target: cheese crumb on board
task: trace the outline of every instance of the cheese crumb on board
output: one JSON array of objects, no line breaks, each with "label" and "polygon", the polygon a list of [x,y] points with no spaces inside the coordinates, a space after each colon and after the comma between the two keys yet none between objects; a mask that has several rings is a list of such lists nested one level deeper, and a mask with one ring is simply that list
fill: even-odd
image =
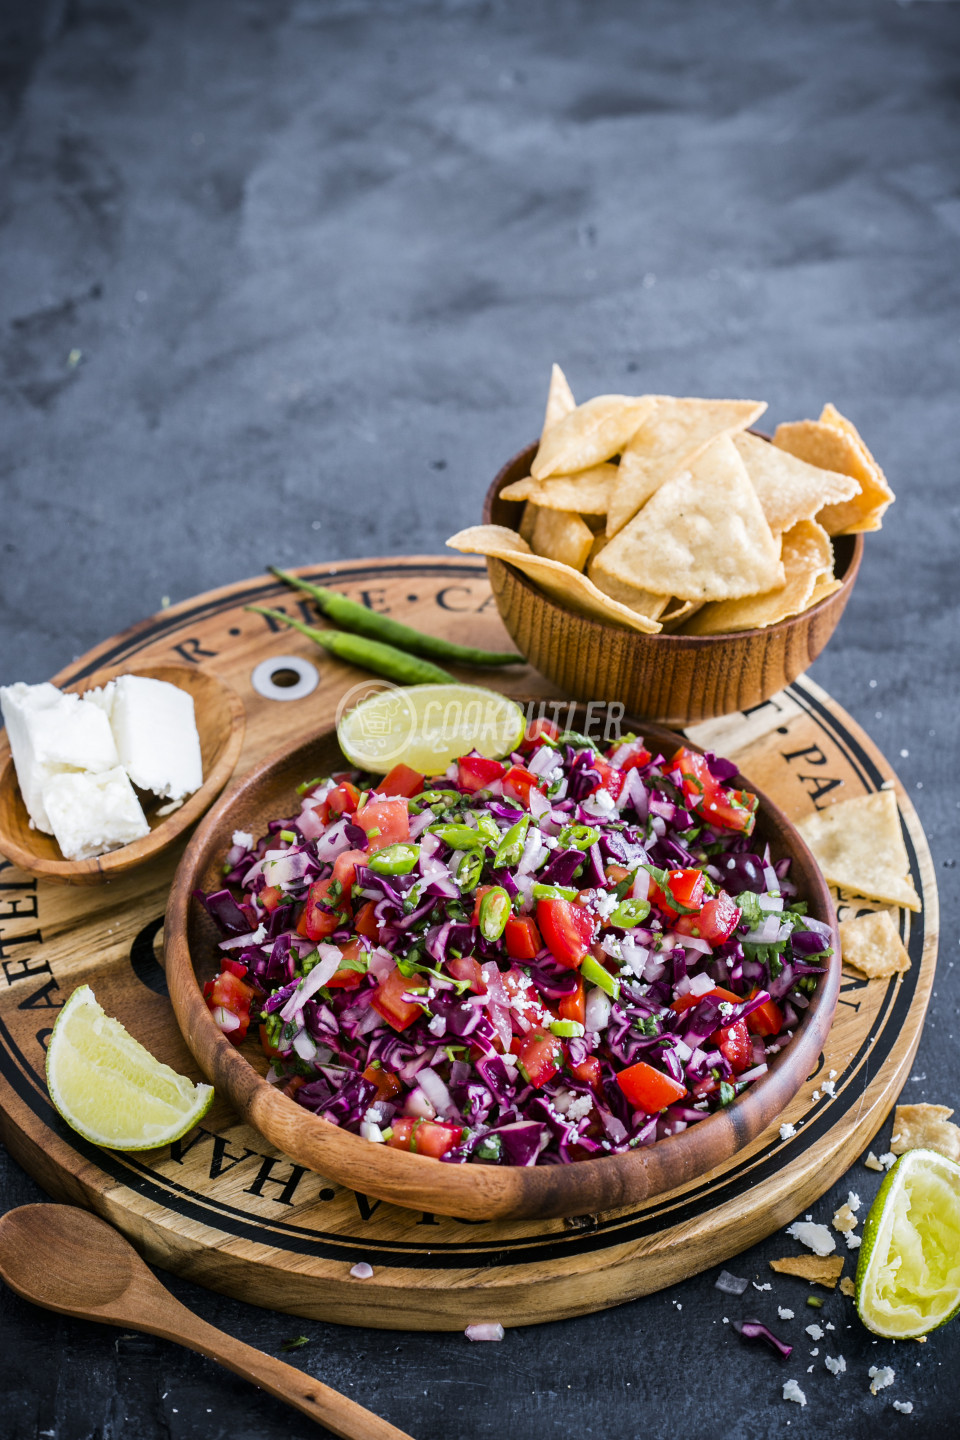
[{"label": "cheese crumb on board", "polygon": [[782,1396],[785,1401],[792,1401],[802,1406],[806,1405],[806,1398],[804,1393],[794,1378],[784,1382]]},{"label": "cheese crumb on board", "polygon": [[891,1367],[887,1366],[880,1367],[871,1366],[867,1372],[871,1380],[871,1392],[874,1396],[882,1389],[894,1384],[895,1373]]},{"label": "cheese crumb on board", "polygon": [[823,1257],[828,1255],[836,1249],[836,1242],[825,1225],[803,1221],[798,1221],[787,1228],[787,1233],[813,1251],[817,1255]]}]

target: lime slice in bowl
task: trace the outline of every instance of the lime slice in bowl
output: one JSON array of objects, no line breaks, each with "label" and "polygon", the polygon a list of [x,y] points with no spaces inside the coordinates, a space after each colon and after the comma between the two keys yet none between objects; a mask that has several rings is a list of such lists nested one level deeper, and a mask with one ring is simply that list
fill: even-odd
[{"label": "lime slice in bowl", "polygon": [[497,692],[480,687],[453,683],[384,689],[367,697],[338,720],[337,735],[342,752],[355,767],[382,774],[401,762],[426,775],[441,774],[454,759],[475,749],[486,758],[499,758],[515,749],[523,737],[525,722],[524,710],[514,701]]},{"label": "lime slice in bowl", "polygon": [[895,1339],[919,1337],[946,1323],[960,1311],[960,1165],[926,1148],[906,1151],[884,1180],[868,1215],[859,1256],[856,1279],[856,1304],[861,1320],[874,1334]]},{"label": "lime slice in bowl", "polygon": [[97,1144],[120,1150],[152,1149],[174,1142],[194,1126],[209,1111],[214,1095],[212,1086],[195,1083],[158,1060],[116,1020],[106,1015],[87,984],[74,991],[57,1018],[47,1051],[46,1074],[50,1098],[65,1121],[83,1137]]}]

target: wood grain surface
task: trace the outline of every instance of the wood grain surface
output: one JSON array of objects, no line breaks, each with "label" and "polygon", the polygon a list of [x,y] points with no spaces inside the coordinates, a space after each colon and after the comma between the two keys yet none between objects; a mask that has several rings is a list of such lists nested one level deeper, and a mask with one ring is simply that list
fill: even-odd
[{"label": "wood grain surface", "polygon": [[[842,583],[838,590],[808,610],[762,629],[720,635],[646,634],[564,608],[517,568],[493,557],[487,561],[492,588],[506,628],[519,650],[565,693],[583,700],[621,700],[630,712],[677,727],[758,706],[802,674],[823,650],[841,617],[857,577],[863,552],[864,536],[838,537],[834,543],[836,576]],[[518,529],[524,503],[503,500],[499,493],[506,485],[526,477],[538,446],[533,443],[508,461],[492,482],[484,503],[483,521]]]},{"label": "wood grain surface", "polygon": [[[236,829],[262,836],[272,820],[295,813],[300,802],[295,788],[303,779],[349,768],[330,729],[270,757],[232,787],[198,828],[177,871],[166,913],[164,953],[168,985],[180,1028],[205,1075],[241,1116],[287,1156],[356,1190],[399,1204],[472,1220],[581,1216],[648,1200],[720,1165],[765,1129],[797,1093],[818,1060],[835,1011],[840,981],[840,940],[834,927],[833,955],[789,1046],[772,1060],[769,1071],[727,1107],[655,1145],[573,1164],[534,1167],[453,1165],[366,1141],[317,1117],[263,1079],[267,1063],[255,1036],[238,1049],[222,1034],[202,996],[201,984],[219,970],[221,935],[193,892],[220,889],[224,858]],[[768,843],[774,860],[791,859],[791,878],[815,918],[835,927],[835,914],[828,888],[803,840],[778,808],[761,794],[756,826],[758,849]],[[626,718],[617,722],[622,734],[640,727],[648,748],[671,756],[682,742],[677,733]],[[585,706],[574,713],[572,728],[586,734],[590,728]]]},{"label": "wood grain surface", "polygon": [[[44,1048],[59,1008],[77,984],[90,982],[100,1002],[164,1060],[199,1079],[200,1073],[174,1021],[158,956],[162,919],[179,847],[94,891],[40,882],[7,864],[0,870],[0,1125],[10,1153],[56,1198],[86,1205],[118,1225],[149,1260],[243,1299],[301,1315],[382,1328],[455,1330],[484,1319],[515,1325],[585,1313],[652,1291],[734,1255],[809,1208],[876,1134],[910,1070],[934,977],[938,918],[935,878],[922,830],[888,763],[858,727],[813,684],[802,680],[755,710],[694,727],[690,737],[729,756],[794,819],[832,802],[897,783],[906,844],[924,913],[899,919],[913,964],[905,976],[870,982],[844,971],[836,1019],[819,1062],[783,1115],[797,1133],[783,1140],[775,1123],[728,1163],[652,1201],[573,1220],[470,1222],[399,1208],[337,1185],[277,1152],[218,1099],[198,1131],[166,1150],[139,1157],[90,1147],[64,1125],[49,1104],[43,1079]],[[186,601],[102,645],[57,678],[63,684],[107,666],[171,661],[194,664],[226,679],[243,696],[248,726],[238,769],[241,774],[278,747],[332,722],[340,698],[364,678],[290,632],[279,633],[242,607],[255,599],[310,615],[270,576]],[[482,561],[426,558],[344,562],[301,572],[395,616],[467,643],[502,647],[503,635]],[[268,656],[296,655],[316,664],[321,679],[312,696],[288,703],[259,698],[249,683],[255,665]],[[567,706],[541,677],[520,667],[492,680],[508,693],[553,697],[562,723]],[[349,1268],[361,1259],[375,1267],[372,1280],[353,1280]],[[866,907],[840,895],[840,918]],[[833,1096],[820,1088],[832,1071]]]}]

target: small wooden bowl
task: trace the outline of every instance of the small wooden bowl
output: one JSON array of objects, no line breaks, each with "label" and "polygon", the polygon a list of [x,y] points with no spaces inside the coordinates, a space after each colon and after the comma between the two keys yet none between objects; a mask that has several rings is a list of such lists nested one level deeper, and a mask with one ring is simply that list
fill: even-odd
[{"label": "small wooden bowl", "polygon": [[[818,1062],[835,1010],[840,980],[840,949],[831,897],[811,854],[784,814],[761,794],[757,829],[775,858],[792,857],[791,876],[815,917],[832,926],[834,955],[789,1046],[774,1059],[769,1070],[729,1107],[676,1135],[642,1149],[574,1164],[526,1168],[449,1164],[369,1142],[313,1115],[264,1079],[267,1063],[255,1040],[235,1049],[216,1025],[202,995],[202,983],[216,973],[218,930],[191,892],[221,887],[223,858],[236,828],[260,836],[271,820],[297,812],[296,787],[304,778],[349,767],[328,729],[265,761],[223,796],[192,837],[175,877],[165,917],[165,966],[171,999],[183,1036],[203,1072],[239,1115],[294,1161],[358,1191],[405,1206],[467,1219],[551,1217],[594,1213],[636,1203],[707,1173],[761,1133],[789,1102]],[[671,754],[680,738],[654,725],[641,727],[647,741]]]},{"label": "small wooden bowl", "polygon": [[[858,573],[863,549],[863,535],[835,538],[835,572],[842,586],[813,608],[764,629],[702,637],[677,634],[648,635],[563,608],[517,568],[491,556],[487,561],[491,585],[503,623],[517,646],[533,666],[566,693],[580,700],[621,701],[630,712],[679,727],[759,705],[804,672],[822,651],[842,615]],[[485,499],[482,521],[518,529],[524,503],[503,500],[499,494],[506,485],[528,476],[537,448],[536,442],[517,454],[497,475]]]},{"label": "small wooden bowl", "polygon": [[201,746],[204,784],[176,810],[164,817],[156,813],[166,802],[157,798],[143,803],[151,834],[98,857],[77,861],[65,860],[54,837],[32,828],[19,788],[6,731],[0,732],[0,853],[18,867],[45,880],[81,885],[97,884],[123,874],[159,854],[199,818],[223,789],[239,758],[245,731],[245,711],[238,693],[216,676],[191,665],[161,664],[149,666],[102,670],[79,682],[61,687],[66,691],[81,693],[102,686],[124,673],[169,682],[192,694]]}]

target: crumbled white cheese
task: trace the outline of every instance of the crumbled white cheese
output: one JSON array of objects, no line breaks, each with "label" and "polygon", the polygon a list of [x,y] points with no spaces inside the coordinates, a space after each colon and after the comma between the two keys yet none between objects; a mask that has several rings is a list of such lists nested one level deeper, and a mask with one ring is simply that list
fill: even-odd
[{"label": "crumbled white cheese", "polygon": [[852,1250],[860,1248],[862,1237],[852,1232],[851,1232],[846,1235],[846,1240],[847,1248]]},{"label": "crumbled white cheese", "polygon": [[897,1157],[891,1150],[880,1156],[880,1163],[888,1172],[896,1162]]},{"label": "crumbled white cheese", "polygon": [[913,1410],[913,1403],[909,1401],[905,1401],[894,1400],[892,1403],[894,1409],[903,1414],[910,1414]]},{"label": "crumbled white cheese", "polygon": [[867,1372],[871,1380],[871,1392],[874,1396],[882,1389],[894,1384],[895,1373],[891,1367],[887,1366],[879,1367],[871,1366]]},{"label": "crumbled white cheese", "polygon": [[852,1191],[848,1192],[847,1203],[851,1211],[858,1211],[862,1203],[859,1195]]},{"label": "crumbled white cheese", "polygon": [[780,1126],[779,1132],[781,1140],[786,1140],[795,1136],[797,1132],[794,1124],[787,1122]]},{"label": "crumbled white cheese", "polygon": [[811,1323],[805,1327],[805,1333],[809,1335],[812,1340],[817,1341],[823,1338],[824,1332],[821,1326],[815,1323]]},{"label": "crumbled white cheese", "polygon": [[759,1283],[755,1281],[751,1283],[757,1291],[768,1291],[772,1290],[772,1286],[771,1282]]},{"label": "crumbled white cheese", "polygon": [[790,1320],[794,1318],[795,1312],[791,1309],[786,1307],[778,1306],[778,1315],[783,1320]]},{"label": "crumbled white cheese", "polygon": [[235,846],[240,845],[245,851],[252,851],[254,844],[254,838],[251,833],[240,830],[234,830],[231,843]]},{"label": "crumbled white cheese", "polygon": [[52,831],[65,858],[69,860],[87,859],[128,844],[149,834],[149,827],[136,794],[124,770],[120,766],[102,772],[66,771],[50,776],[43,787],[44,804]]},{"label": "crumbled white cheese", "polygon": [[574,1122],[578,1121],[591,1112],[593,1105],[593,1098],[587,1094],[574,1095],[567,1108],[566,1117],[569,1121]]},{"label": "crumbled white cheese", "polygon": [[807,1405],[805,1394],[794,1379],[790,1379],[783,1384],[782,1396],[785,1401],[792,1401],[802,1406]]},{"label": "crumbled white cheese", "polygon": [[825,1256],[832,1253],[836,1248],[836,1242],[825,1225],[813,1223],[809,1221],[798,1221],[787,1228],[787,1233],[820,1256]]},{"label": "crumbled white cheese", "polygon": [[819,1347],[814,1347],[810,1352],[811,1356],[815,1357],[819,1355]]},{"label": "crumbled white cheese", "polygon": [[607,791],[601,789],[596,791],[582,803],[582,808],[588,813],[598,818],[606,818],[615,808],[615,803]]},{"label": "crumbled white cheese", "polygon": [[835,1096],[835,1083],[829,1079],[821,1082],[821,1088],[824,1094],[832,1098]]},{"label": "crumbled white cheese", "polygon": [[845,1358],[841,1355],[835,1358],[828,1355],[825,1358],[825,1366],[834,1376],[838,1376],[846,1371],[846,1365]]},{"label": "crumbled white cheese", "polygon": [[820,1098],[821,1098],[819,1089],[813,1091],[812,1096],[812,1100],[815,1102],[819,1102]]}]

